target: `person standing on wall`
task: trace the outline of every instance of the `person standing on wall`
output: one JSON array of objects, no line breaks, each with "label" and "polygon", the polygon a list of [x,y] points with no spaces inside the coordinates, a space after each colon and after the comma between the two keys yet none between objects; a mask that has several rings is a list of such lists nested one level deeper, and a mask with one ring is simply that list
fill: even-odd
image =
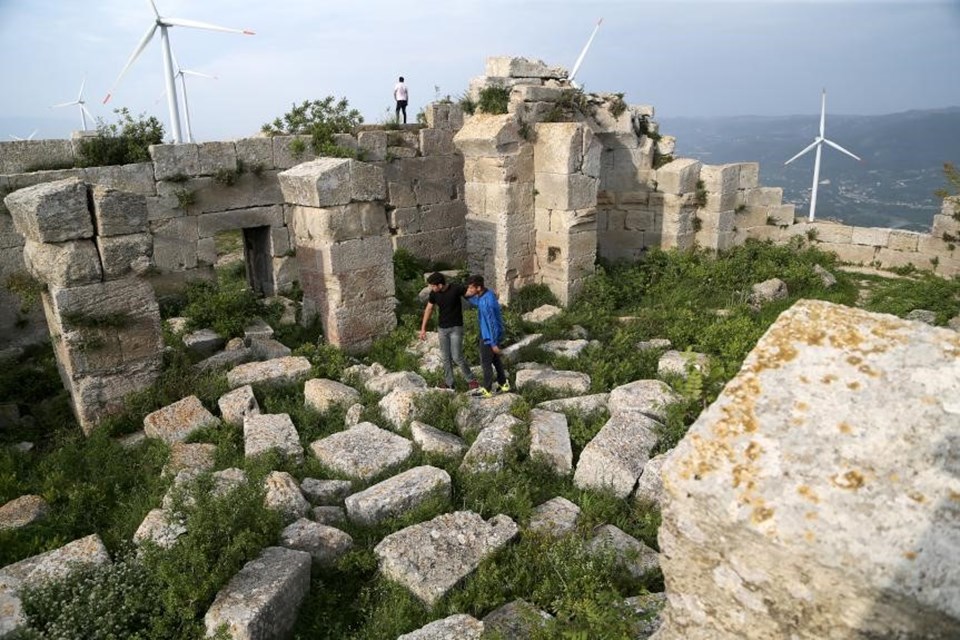
[{"label": "person standing on wall", "polygon": [[403,115],[403,124],[407,124],[407,114],[406,109],[408,102],[408,90],[403,76],[400,76],[398,82],[394,88],[394,98],[396,102],[396,110],[395,119],[399,122],[401,111]]},{"label": "person standing on wall", "polygon": [[472,394],[484,398],[490,398],[493,394],[493,370],[496,370],[497,392],[510,392],[510,386],[503,367],[500,345],[505,335],[500,306],[496,295],[485,287],[483,276],[473,275],[467,279],[466,296],[470,303],[478,309],[478,320],[480,331],[479,348],[484,379],[483,385]]},{"label": "person standing on wall", "polygon": [[419,338],[425,340],[427,326],[434,307],[439,307],[438,329],[439,341],[444,367],[444,381],[439,388],[454,388],[454,362],[458,365],[471,390],[476,389],[478,384],[463,355],[463,339],[464,329],[463,324],[462,301],[466,293],[466,288],[460,283],[447,283],[444,275],[435,271],[426,279],[431,291],[423,314]]}]

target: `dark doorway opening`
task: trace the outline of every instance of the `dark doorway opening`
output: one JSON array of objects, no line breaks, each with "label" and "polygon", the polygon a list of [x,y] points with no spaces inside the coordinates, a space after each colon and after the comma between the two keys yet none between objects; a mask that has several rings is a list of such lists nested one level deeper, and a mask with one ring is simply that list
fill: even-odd
[{"label": "dark doorway opening", "polygon": [[247,280],[252,290],[259,294],[267,297],[276,295],[273,279],[273,267],[271,253],[271,239],[269,226],[243,228],[243,240],[244,260],[246,267]]}]

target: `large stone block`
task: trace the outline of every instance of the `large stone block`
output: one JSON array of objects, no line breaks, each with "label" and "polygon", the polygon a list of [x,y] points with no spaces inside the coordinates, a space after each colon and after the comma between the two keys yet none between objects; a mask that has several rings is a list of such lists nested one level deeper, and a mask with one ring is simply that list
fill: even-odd
[{"label": "large stone block", "polygon": [[218,594],[204,618],[204,622],[208,636],[214,635],[219,627],[225,626],[229,637],[235,640],[273,640],[289,636],[294,626],[300,605],[310,589],[311,567],[311,553],[279,547],[266,547],[258,557],[246,564]]},{"label": "large stone block", "polygon": [[292,212],[292,224],[295,243],[316,246],[322,243],[334,243],[387,235],[388,223],[387,216],[382,204],[374,202],[355,202],[343,205],[335,205],[322,208],[294,205]]},{"label": "large stone block", "polygon": [[156,180],[165,180],[176,177],[199,175],[200,168],[199,148],[197,144],[187,143],[171,144],[151,145],[149,149],[150,156],[153,161]]},{"label": "large stone block", "polygon": [[434,102],[427,105],[425,109],[426,123],[429,128],[449,130],[457,131],[462,127],[464,118],[462,109],[459,104],[451,102]]},{"label": "large stone block", "polygon": [[535,183],[535,188],[538,193],[535,198],[537,208],[571,210],[589,209],[596,206],[597,201],[598,179],[580,174],[567,175],[543,173],[537,173]]},{"label": "large stone block", "polygon": [[24,263],[29,273],[45,284],[62,287],[83,285],[98,282],[102,279],[103,273],[98,252],[93,241],[88,239],[54,243],[41,243],[28,239],[25,243],[23,251]]},{"label": "large stone block", "polygon": [[273,142],[271,138],[267,137],[258,137],[256,138],[244,138],[235,141],[235,145],[238,165],[242,165],[245,169],[250,171],[259,170],[272,170],[275,168],[273,156]]},{"label": "large stone block", "polygon": [[522,57],[502,56],[495,56],[486,58],[485,75],[489,77],[518,78],[564,79],[568,76],[567,70],[561,67],[551,67],[541,60]]},{"label": "large stone block", "polygon": [[197,245],[199,238],[197,217],[189,216],[155,222],[151,225],[153,237],[153,253],[154,263],[159,269],[177,271],[196,268],[198,260]]},{"label": "large stone block", "polygon": [[227,374],[228,386],[232,389],[249,384],[282,385],[302,382],[308,377],[311,367],[309,360],[302,356],[287,356],[265,361],[242,364],[230,370]]},{"label": "large stone block", "polygon": [[370,162],[381,162],[386,159],[387,149],[387,133],[384,131],[362,131],[358,133],[358,146],[363,154],[363,160]]},{"label": "large stone block", "polygon": [[656,172],[657,189],[661,192],[667,194],[681,194],[695,192],[701,166],[700,161],[684,158],[680,158],[660,167]]},{"label": "large stone block", "polygon": [[783,190],[779,187],[759,187],[745,190],[746,205],[750,207],[772,207],[782,204]]},{"label": "large stone block", "polygon": [[95,238],[100,261],[102,265],[104,280],[111,280],[126,276],[132,273],[143,274],[153,263],[152,259],[153,251],[153,237],[148,233],[136,233],[136,234],[112,236],[99,236]]},{"label": "large stone block", "polygon": [[185,189],[195,194],[196,202],[188,207],[191,214],[199,214],[248,209],[254,207],[279,206],[284,200],[275,171],[265,171],[258,176],[252,173],[245,173],[232,178],[232,184],[225,184],[216,178],[200,177],[192,179],[188,185],[173,183],[158,183],[158,193],[163,197],[171,193],[176,201],[176,190]]},{"label": "large stone block", "polygon": [[700,170],[700,179],[703,183],[704,189],[710,192],[714,192],[722,194],[735,193],[740,187],[740,164],[726,164],[722,165],[703,165]]},{"label": "large stone block", "polygon": [[421,154],[426,155],[449,155],[457,153],[457,149],[453,142],[454,131],[447,129],[428,129],[421,129],[419,133],[419,149]]},{"label": "large stone block", "polygon": [[283,227],[283,211],[280,205],[257,207],[233,210],[216,213],[207,213],[197,216],[198,234],[200,238],[212,237],[223,231],[264,226],[277,227]]},{"label": "large stone block", "polygon": [[381,473],[406,461],[413,453],[413,443],[407,439],[382,429],[368,422],[364,422],[344,431],[313,442],[309,447],[321,463],[341,473],[363,480],[370,480]]},{"label": "large stone block", "polygon": [[553,469],[560,475],[569,474],[572,470],[572,450],[567,420],[565,414],[539,409],[532,409],[530,416],[530,458],[540,457]]},{"label": "large stone block", "polygon": [[547,173],[567,175],[580,172],[583,166],[584,140],[584,127],[581,123],[538,123],[535,127],[536,135],[534,147],[535,169],[536,173]]},{"label": "large stone block", "polygon": [[619,497],[624,498],[630,495],[658,439],[657,434],[658,423],[639,413],[620,413],[611,417],[600,431],[581,453],[574,476],[574,484],[581,489],[609,490]]},{"label": "large stone block", "polygon": [[322,158],[314,161],[303,163],[278,175],[286,203],[314,207],[325,207],[347,204],[354,201],[386,200],[386,184],[382,168],[374,165],[354,160],[337,158]]},{"label": "large stone block", "polygon": [[960,491],[956,460],[958,413],[950,398],[960,382],[960,362],[956,332],[819,301],[800,301],[780,316],[747,357],[739,373],[701,416],[662,466],[665,494],[660,532],[661,562],[670,603],[660,638],[780,638],[787,630],[798,637],[850,638],[863,637],[944,638],[960,636],[960,577],[954,569],[960,544],[960,524],[951,505]]},{"label": "large stone block", "polygon": [[94,217],[98,236],[113,236],[147,232],[147,207],[145,197],[141,195],[120,191],[101,185],[94,185],[90,190],[92,198]]},{"label": "large stone block", "polygon": [[491,115],[481,113],[471,117],[454,137],[454,143],[459,151],[466,157],[495,157],[503,155],[509,155],[517,153],[523,141],[520,135],[519,128],[516,118],[513,114]]},{"label": "large stone block", "polygon": [[218,141],[216,142],[207,142],[200,144],[198,149],[199,165],[199,174],[204,175],[215,175],[219,172],[237,172],[237,153],[235,143],[231,141]]},{"label": "large stone block", "polygon": [[348,516],[352,522],[367,526],[379,523],[387,519],[401,516],[431,499],[441,497],[449,500],[452,486],[450,475],[444,470],[430,466],[421,466],[405,471],[346,498],[345,505]]},{"label": "large stone block", "polygon": [[886,247],[891,250],[896,251],[913,252],[917,250],[919,239],[921,234],[915,232],[903,230],[891,230]]},{"label": "large stone block", "polygon": [[216,424],[217,420],[202,404],[196,396],[189,396],[151,413],[143,418],[144,431],[148,437],[158,438],[169,444],[185,441],[193,431]]},{"label": "large stone block", "polygon": [[16,230],[26,238],[39,242],[61,242],[92,237],[94,232],[92,220],[87,201],[88,186],[77,178],[67,179],[43,183],[15,191],[5,196],[4,202],[12,217]]},{"label": "large stone block", "polygon": [[299,464],[303,461],[303,448],[300,443],[298,433],[288,414],[261,414],[257,413],[243,416],[244,450],[245,457],[250,458],[263,454],[269,451],[274,450],[287,459]]},{"label": "large stone block", "polygon": [[295,136],[276,136],[272,137],[274,165],[276,169],[282,170],[290,168],[302,163],[317,159],[312,146],[312,137],[308,135],[297,135]]}]

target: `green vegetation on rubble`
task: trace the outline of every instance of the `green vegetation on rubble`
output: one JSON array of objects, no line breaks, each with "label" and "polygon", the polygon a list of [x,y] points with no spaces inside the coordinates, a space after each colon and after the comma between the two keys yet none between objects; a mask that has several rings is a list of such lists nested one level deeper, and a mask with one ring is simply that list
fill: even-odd
[{"label": "green vegetation on rubble", "polygon": [[[363,122],[363,117],[357,109],[350,108],[348,100],[344,98],[337,100],[331,95],[319,100],[306,100],[299,104],[293,104],[290,111],[262,126],[262,132],[269,135],[310,135],[312,151],[317,155],[339,157],[356,157],[356,152],[336,145],[333,135],[341,133],[353,133]],[[298,138],[291,143],[291,151],[295,156],[305,153],[305,144]]]},{"label": "green vegetation on rubble", "polygon": [[109,124],[98,118],[96,136],[83,138],[79,141],[77,166],[84,167],[131,164],[150,161],[149,146],[163,143],[163,126],[156,117],[141,114],[135,119],[126,107],[113,110],[118,117],[118,122]]},{"label": "green vegetation on rubble", "polygon": [[[309,452],[299,468],[272,455],[246,460],[240,428],[216,425],[192,434],[191,441],[216,445],[215,468],[241,467],[250,481],[220,498],[209,495],[209,473],[197,479],[198,497],[193,505],[178,493],[173,506],[189,529],[169,551],[151,547],[133,554],[129,543],[143,517],[159,504],[174,480],[161,472],[169,458],[169,447],[154,439],[126,449],[111,436],[139,430],[145,414],[192,394],[213,412],[227,386],[224,371],[199,372],[192,367],[197,358],[169,334],[162,377],[154,387],[127,398],[124,412],[106,420],[92,436],[84,438],[72,418],[50,348],[37,348],[0,367],[0,403],[15,402],[25,418],[16,429],[0,432],[4,445],[26,439],[36,443],[33,452],[0,447],[0,504],[30,492],[43,496],[52,506],[49,518],[23,529],[0,531],[0,566],[48,550],[91,533],[99,533],[115,561],[111,566],[81,572],[64,582],[24,592],[24,606],[32,627],[18,634],[20,638],[75,638],[198,639],[204,636],[203,616],[219,589],[264,546],[277,543],[279,518],[263,507],[262,477],[271,469],[287,470],[298,479],[343,477],[322,466]],[[428,463],[446,469],[453,481],[452,500],[433,499],[401,517],[370,527],[343,525],[356,544],[333,568],[314,568],[311,589],[298,615],[294,639],[391,640],[440,617],[463,612],[479,618],[519,597],[555,616],[535,638],[632,638],[638,616],[623,605],[623,598],[662,589],[662,577],[656,572],[639,579],[623,574],[610,556],[588,554],[583,546],[596,525],[611,523],[656,549],[659,513],[648,505],[574,487],[570,477],[559,477],[528,453],[530,409],[554,394],[542,388],[525,388],[512,410],[521,421],[502,471],[466,476],[456,461],[418,452],[399,468],[353,486],[357,491],[401,470]],[[705,252],[652,251],[641,264],[603,263],[566,312],[540,326],[525,323],[521,313],[557,300],[545,286],[528,287],[517,292],[503,316],[511,341],[536,330],[545,340],[567,338],[581,326],[597,343],[572,360],[531,346],[520,357],[591,375],[593,393],[639,379],[656,378],[659,351],[636,349],[639,341],[667,337],[675,349],[707,353],[712,361],[708,372],[670,381],[683,400],[669,407],[656,454],[671,449],[737,370],[748,352],[777,315],[800,298],[816,298],[854,305],[859,292],[852,276],[836,269],[834,257],[798,243],[782,247],[752,242],[714,257]],[[490,558],[431,609],[379,574],[373,548],[384,535],[452,510],[474,510],[486,519],[503,512],[525,526],[536,506],[555,496],[567,497],[583,509],[576,533],[557,541],[525,532]],[[238,335],[246,321],[256,315],[275,323],[279,316],[242,288],[237,269],[222,271],[216,282],[191,284],[182,299],[165,304],[164,315],[188,315],[194,326],[211,326],[227,335]],[[399,329],[376,343],[359,361],[379,362],[392,370],[417,370],[417,360],[405,351],[416,335],[422,306],[415,300],[429,266],[402,251],[393,260],[401,309]],[[901,316],[918,307],[935,310],[940,324],[960,311],[960,281],[922,275],[898,280],[874,279],[864,307]],[[302,384],[275,388],[253,387],[263,413],[289,413],[304,446],[344,428],[344,408],[319,413],[304,405]],[[276,337],[311,361],[313,377],[342,379],[344,370],[357,360],[318,340],[319,325],[308,329],[278,329]],[[438,393],[419,399],[420,421],[456,433],[455,416],[467,401],[463,396]],[[605,409],[594,413],[567,412],[575,459],[609,417]],[[785,280],[791,295],[754,313],[746,302],[752,284],[774,277]],[[467,312],[465,344],[471,361],[476,362],[477,314]],[[362,389],[363,417],[383,426],[375,394]],[[825,290],[813,266],[821,265],[836,275],[839,284]],[[440,382],[437,373],[424,373],[429,382]]]}]

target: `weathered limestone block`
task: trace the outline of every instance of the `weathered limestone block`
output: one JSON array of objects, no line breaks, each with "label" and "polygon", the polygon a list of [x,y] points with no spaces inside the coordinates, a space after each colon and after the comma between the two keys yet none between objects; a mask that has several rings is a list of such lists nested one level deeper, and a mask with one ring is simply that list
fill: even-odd
[{"label": "weathered limestone block", "polygon": [[633,495],[634,500],[642,504],[648,504],[660,507],[662,501],[663,491],[663,484],[661,474],[661,469],[667,458],[667,454],[661,454],[652,458],[644,465],[642,473],[638,481],[636,489]]},{"label": "weathered limestone block", "polygon": [[554,370],[550,367],[542,369],[524,369],[516,372],[516,382],[517,388],[522,389],[532,385],[537,385],[555,391],[572,395],[582,395],[589,390],[591,382],[589,375],[581,372]]},{"label": "weathered limestone block", "polygon": [[528,527],[530,531],[553,536],[562,536],[575,531],[581,510],[576,504],[563,497],[558,496],[538,506],[533,510]]},{"label": "weathered limestone block", "polygon": [[49,512],[49,505],[40,495],[24,495],[9,501],[0,507],[0,530],[16,529],[28,526],[45,518]]},{"label": "weathered limestone block", "polygon": [[666,409],[670,404],[680,401],[681,397],[662,381],[656,380],[639,380],[614,388],[609,395],[608,406],[611,415],[638,413],[662,423],[666,422]]},{"label": "weathered limestone block", "polygon": [[380,561],[380,570],[386,577],[403,585],[426,604],[431,607],[461,580],[475,569],[481,561],[505,545],[517,535],[518,528],[515,522],[505,515],[498,515],[485,522],[477,513],[461,511],[439,516],[430,521],[411,526],[387,536],[373,549]]},{"label": "weathered limestone block", "polygon": [[288,414],[253,414],[244,416],[243,420],[245,457],[251,458],[272,450],[278,451],[281,455],[298,464],[303,461],[303,448],[300,443],[298,433]]},{"label": "weathered limestone block", "polygon": [[4,202],[11,215],[17,231],[26,238],[39,243],[54,243],[93,237],[94,232],[93,223],[87,200],[88,186],[76,177],[75,178],[42,183],[15,191],[4,197]]},{"label": "weathered limestone block", "polygon": [[664,165],[656,170],[657,190],[665,194],[680,194],[695,192],[702,163],[696,160],[684,158],[680,158]]},{"label": "weathered limestone block", "polygon": [[339,558],[352,548],[353,540],[350,535],[335,528],[311,521],[305,518],[301,518],[287,526],[281,533],[280,545],[286,548],[306,552],[310,554],[313,560],[321,566],[333,566]]},{"label": "weathered limestone block", "polygon": [[454,137],[454,143],[459,151],[466,157],[495,157],[516,154],[523,141],[519,132],[519,127],[515,115],[511,114],[493,115],[479,113],[469,119]]},{"label": "weathered limestone block", "polygon": [[311,365],[308,359],[302,356],[289,356],[261,362],[241,364],[227,372],[227,381],[231,389],[250,384],[281,385],[300,382],[306,379],[310,372]]},{"label": "weathered limestone block", "polygon": [[446,500],[450,500],[452,483],[450,476],[446,471],[430,466],[422,466],[413,468],[391,477],[360,492],[352,494],[345,499],[345,505],[348,517],[352,522],[363,525],[374,525],[387,519],[400,516],[416,508],[425,502],[434,498],[441,497]]},{"label": "weathered limestone block", "polygon": [[403,371],[399,372],[385,372],[370,378],[363,383],[367,390],[380,395],[387,394],[395,390],[408,389],[426,389],[428,385],[423,377],[413,372]]},{"label": "weathered limestone block", "polygon": [[501,358],[506,362],[511,362],[515,360],[519,352],[524,348],[532,345],[539,341],[543,337],[542,334],[528,334],[508,347],[501,349]]},{"label": "weathered limestone block", "polygon": [[180,471],[189,470],[199,472],[213,470],[215,462],[216,445],[205,443],[194,443],[174,442],[170,447],[170,458],[163,470],[164,475],[177,475]]},{"label": "weathered limestone block", "polygon": [[360,393],[355,389],[337,381],[326,379],[309,379],[304,386],[304,404],[320,413],[324,413],[335,406],[348,407],[360,399]]},{"label": "weathered limestone block", "polygon": [[649,458],[650,453],[657,444],[657,422],[645,416],[636,414],[619,414],[611,417],[581,453],[574,476],[574,484],[581,489],[610,490],[618,497],[625,498],[633,491],[636,482]]},{"label": "weathered limestone block", "polygon": [[565,475],[571,473],[573,460],[572,449],[566,415],[541,409],[533,409],[530,414],[530,454],[531,458],[541,457],[558,475]]},{"label": "weathered limestone block", "polygon": [[585,339],[579,339],[575,340],[555,340],[544,343],[541,347],[546,352],[569,358],[575,358],[579,356],[581,352],[589,346],[600,344],[596,341],[589,341]]},{"label": "weathered limestone block", "polygon": [[232,640],[272,640],[287,637],[295,624],[298,608],[310,589],[311,555],[305,552],[277,547],[266,547],[258,557],[245,565],[218,594],[204,618],[207,635],[213,635],[221,625],[225,625]]},{"label": "weathered limestone block", "polygon": [[640,578],[659,567],[659,560],[657,552],[613,525],[603,525],[595,530],[594,535],[588,544],[588,548],[595,552],[613,553],[618,565],[623,567],[636,578]]},{"label": "weathered limestone block", "polygon": [[457,131],[463,126],[463,111],[459,104],[451,102],[436,102],[426,105],[425,111],[427,128]]},{"label": "weathered limestone block", "polygon": [[699,179],[703,182],[703,187],[706,191],[721,194],[734,194],[739,189],[741,164],[709,165],[705,164],[701,166]]},{"label": "weathered limestone block", "polygon": [[709,366],[709,356],[696,352],[682,352],[674,350],[668,350],[662,354],[658,362],[658,366],[657,371],[659,376],[673,375],[685,378],[688,376],[688,367],[703,374],[707,373]]},{"label": "weathered limestone block", "polygon": [[155,222],[151,226],[153,238],[153,256],[155,265],[162,270],[179,271],[196,268],[198,258],[197,254],[199,237],[197,219],[194,215]]},{"label": "weathered limestone block", "polygon": [[324,208],[294,205],[292,223],[294,231],[294,243],[299,244],[332,243],[386,235],[388,230],[388,219],[382,204],[371,202],[353,202],[341,205],[328,205]]},{"label": "weathered limestone block", "polygon": [[515,154],[488,157],[484,156],[469,156],[464,158],[463,173],[463,179],[468,183],[506,183],[515,182],[528,183],[533,181],[535,176],[533,146],[524,146]]},{"label": "weathered limestone block", "polygon": [[462,439],[455,435],[415,420],[410,423],[411,437],[415,443],[419,445],[422,451],[449,457],[457,457],[462,455],[467,448],[465,443]]},{"label": "weathered limestone block", "polygon": [[345,511],[342,506],[325,505],[314,507],[312,512],[313,518],[317,523],[332,527],[339,527],[347,524],[347,520]]},{"label": "weathered limestone block", "polygon": [[589,209],[596,206],[599,182],[597,178],[580,174],[563,175],[559,174],[538,173],[535,182],[535,188],[538,193],[536,197],[536,204],[538,208],[550,209],[573,210]]},{"label": "weathered limestone block", "polygon": [[497,395],[489,399],[469,397],[467,405],[458,410],[455,420],[458,431],[462,436],[467,437],[489,427],[498,416],[509,414],[513,403],[519,396],[515,394],[508,393]]},{"label": "weathered limestone block", "polygon": [[592,162],[599,162],[600,144],[593,142],[593,133],[581,123],[537,123],[535,127],[536,139],[534,146],[534,166],[536,174],[545,173],[563,175],[582,173],[596,177],[599,171],[586,171],[584,166],[590,164],[586,159],[586,154],[591,153],[595,156]]},{"label": "weathered limestone block", "polygon": [[399,636],[397,640],[479,640],[483,637],[484,623],[467,614],[456,614],[430,623],[415,631]]},{"label": "weathered limestone block", "polygon": [[147,436],[160,439],[169,444],[186,440],[194,431],[216,424],[217,420],[203,405],[197,397],[191,395],[145,416],[143,420],[144,430]]},{"label": "weathered limestone block", "polygon": [[182,176],[194,176],[200,174],[199,145],[191,143],[184,143],[180,144],[171,144],[151,145],[149,149],[150,156],[153,161],[156,180],[167,180],[171,178]]},{"label": "weathered limestone block", "polygon": [[421,129],[419,133],[419,149],[421,154],[426,155],[450,155],[454,154],[458,151],[453,143],[454,130],[448,129],[428,129]]},{"label": "weathered limestone block", "polygon": [[145,197],[141,195],[117,190],[101,185],[93,185],[90,190],[97,235],[102,237],[143,233],[147,231],[147,207]]},{"label": "weathered limestone block", "polygon": [[[378,406],[385,421],[395,430],[399,430],[412,420],[417,418],[420,414],[417,408],[417,402],[420,397],[433,393],[429,389],[411,388],[397,388],[386,395],[378,402]],[[447,393],[454,393],[450,389]]]},{"label": "weathered limestone block", "polygon": [[752,285],[749,300],[751,306],[758,308],[768,303],[787,298],[789,295],[788,288],[785,282],[778,278],[772,278],[763,282]]},{"label": "weathered limestone block", "polygon": [[484,630],[494,638],[524,638],[535,637],[535,633],[543,630],[548,620],[554,619],[551,615],[541,610],[524,600],[517,599],[498,608],[488,614],[483,618]]},{"label": "weathered limestone block", "polygon": [[278,174],[281,188],[286,203],[316,208],[347,204],[354,201],[382,201],[386,199],[386,185],[383,170],[375,165],[350,159],[336,158],[321,158],[313,161],[304,163]]},{"label": "weathered limestone block", "polygon": [[916,232],[901,230],[891,230],[887,243],[887,248],[894,251],[912,252],[917,250],[918,242],[921,234]]},{"label": "weathered limestone block", "polygon": [[563,309],[554,305],[545,304],[531,311],[524,314],[520,317],[526,322],[537,323],[542,323],[562,314]]},{"label": "weathered limestone block", "polygon": [[25,242],[23,252],[23,259],[29,273],[40,281],[52,286],[71,287],[100,282],[103,276],[100,258],[94,241],[87,239],[53,243],[40,243],[28,238]]},{"label": "weathered limestone block", "polygon": [[551,400],[542,402],[536,405],[537,409],[542,409],[548,411],[561,412],[574,411],[585,415],[606,410],[608,405],[609,397],[608,393],[596,394]]},{"label": "weathered limestone block", "polygon": [[508,449],[517,441],[516,427],[521,424],[519,420],[510,414],[502,414],[493,419],[491,423],[478,434],[474,442],[463,458],[460,468],[461,472],[472,473],[483,473],[500,471],[503,467]]},{"label": "weathered limestone block", "polygon": [[317,158],[312,145],[312,137],[308,135],[284,135],[272,137],[274,165],[276,169],[284,170]]},{"label": "weathered limestone block", "polygon": [[368,480],[408,459],[413,454],[413,445],[411,441],[385,430],[381,429],[369,422],[364,422],[344,431],[313,442],[310,447],[314,454],[321,463],[332,469],[363,480]]},{"label": "weathered limestone block", "polygon": [[387,135],[385,131],[360,131],[357,136],[358,142],[358,146],[364,153],[365,159],[370,162],[380,162],[386,160],[387,148]]},{"label": "weathered limestone block", "polygon": [[847,638],[869,637],[946,638],[960,635],[960,577],[954,569],[960,544],[960,524],[953,512],[960,485],[956,462],[958,411],[953,392],[960,384],[960,349],[955,332],[820,301],[803,300],[784,312],[763,336],[716,401],[697,420],[663,466],[664,502],[660,532],[661,562],[670,603],[659,638],[765,638],[781,636]]},{"label": "weathered limestone block", "polygon": [[493,56],[486,59],[485,75],[489,77],[518,78],[567,79],[568,74],[567,70],[559,66],[551,67],[541,60],[522,57],[500,56]]},{"label": "weathered limestone block", "polygon": [[185,347],[189,350],[202,356],[209,356],[223,348],[226,342],[224,338],[211,329],[201,329],[183,335],[182,340]]},{"label": "weathered limestone block", "polygon": [[172,513],[164,509],[157,508],[150,511],[145,517],[132,537],[135,544],[141,545],[148,541],[164,549],[169,549],[175,544],[178,538],[187,532],[186,527],[180,522],[173,518]]},{"label": "weathered limestone block", "polygon": [[745,204],[750,207],[773,207],[782,204],[782,188],[778,187],[756,187],[758,188],[746,189],[745,194],[746,200]]},{"label": "weathered limestone block", "polygon": [[254,354],[257,359],[264,360],[290,356],[293,350],[278,341],[271,338],[255,338],[250,341],[250,349]]},{"label": "weathered limestone block", "polygon": [[312,478],[305,478],[301,484],[301,491],[313,504],[322,505],[335,505],[342,504],[345,498],[352,491],[352,482],[344,480],[323,480]]},{"label": "weathered limestone block", "polygon": [[150,233],[139,233],[126,235],[106,236],[99,236],[95,238],[97,250],[99,254],[98,258],[102,265],[104,280],[111,280],[132,274],[144,274],[153,264],[153,239]]},{"label": "weathered limestone block", "polygon": [[237,155],[235,143],[231,141],[204,142],[198,146],[199,173],[203,175],[213,175],[219,172],[237,172]]},{"label": "weathered limestone block", "polygon": [[739,184],[738,188],[741,190],[751,190],[759,187],[759,163],[736,163],[739,167],[739,176],[738,180]]},{"label": "weathered limestone block", "polygon": [[200,238],[210,238],[223,231],[246,228],[268,226],[274,228],[283,227],[283,214],[282,207],[278,204],[270,206],[258,206],[219,212],[203,213],[197,216],[198,234]]},{"label": "weathered limestone block", "polygon": [[310,505],[303,495],[295,478],[286,471],[273,471],[264,478],[264,487],[265,491],[264,506],[281,514],[286,522],[291,522],[306,515],[310,509]]},{"label": "weathered limestone block", "polygon": [[245,138],[236,140],[235,145],[238,163],[242,163],[245,168],[250,171],[257,170],[271,170],[275,168],[273,157],[273,143],[271,138],[261,137],[254,138]]},{"label": "weathered limestone block", "polygon": [[110,556],[98,535],[94,534],[69,543],[61,547],[0,568],[0,636],[5,636],[27,622],[18,593],[23,588],[37,587],[47,582],[64,579],[76,571],[89,567],[106,565],[110,563]]}]

